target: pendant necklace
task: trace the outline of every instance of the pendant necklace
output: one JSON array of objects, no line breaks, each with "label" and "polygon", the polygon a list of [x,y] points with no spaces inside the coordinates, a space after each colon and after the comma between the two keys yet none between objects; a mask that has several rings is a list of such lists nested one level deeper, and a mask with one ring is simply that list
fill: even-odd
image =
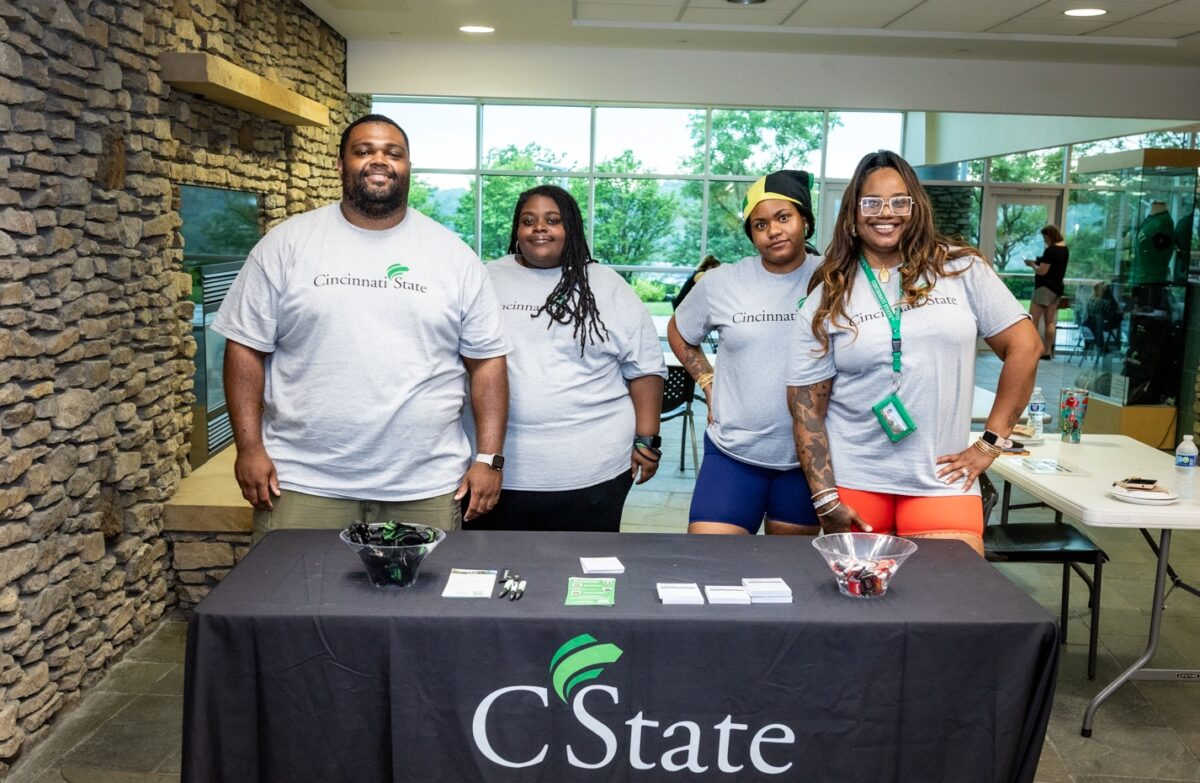
[{"label": "pendant necklace", "polygon": [[884,284],[888,283],[890,279],[890,271],[885,265],[879,268],[877,275],[880,282]]}]

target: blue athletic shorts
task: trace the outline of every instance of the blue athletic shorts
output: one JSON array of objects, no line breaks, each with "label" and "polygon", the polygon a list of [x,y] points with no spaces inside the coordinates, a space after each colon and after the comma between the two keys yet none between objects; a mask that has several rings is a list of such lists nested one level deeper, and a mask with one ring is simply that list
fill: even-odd
[{"label": "blue athletic shorts", "polygon": [[819,524],[813,508],[811,493],[801,467],[784,470],[761,467],[738,461],[718,449],[706,434],[704,438],[704,459],[698,474],[689,514],[689,522],[701,521],[725,523],[740,526],[752,534],[757,533],[764,518],[799,525],[814,526]]}]

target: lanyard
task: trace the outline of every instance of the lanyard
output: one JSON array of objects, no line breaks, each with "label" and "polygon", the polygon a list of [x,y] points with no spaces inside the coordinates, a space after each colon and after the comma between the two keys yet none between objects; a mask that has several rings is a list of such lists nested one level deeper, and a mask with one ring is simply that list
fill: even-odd
[{"label": "lanyard", "polygon": [[901,370],[901,334],[900,329],[901,319],[900,312],[892,308],[885,295],[873,271],[863,256],[860,255],[860,264],[872,288],[874,294],[891,326],[892,367],[893,373],[898,375]]}]

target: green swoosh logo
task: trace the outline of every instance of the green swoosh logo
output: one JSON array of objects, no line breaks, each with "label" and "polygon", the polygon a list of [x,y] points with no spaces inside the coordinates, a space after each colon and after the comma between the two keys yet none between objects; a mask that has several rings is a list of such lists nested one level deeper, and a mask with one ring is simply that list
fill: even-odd
[{"label": "green swoosh logo", "polygon": [[390,279],[400,276],[405,272],[409,271],[409,267],[399,263],[388,266],[387,273],[387,277]]},{"label": "green swoosh logo", "polygon": [[549,669],[555,693],[564,703],[568,702],[571,693],[579,684],[598,677],[603,671],[605,665],[616,662],[624,652],[612,643],[597,643],[596,639],[588,634],[582,634],[563,644],[552,657]]}]

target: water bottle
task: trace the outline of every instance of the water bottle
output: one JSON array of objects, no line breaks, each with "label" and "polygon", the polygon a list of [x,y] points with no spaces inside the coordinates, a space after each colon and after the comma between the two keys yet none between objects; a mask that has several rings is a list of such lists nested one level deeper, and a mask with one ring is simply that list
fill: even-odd
[{"label": "water bottle", "polygon": [[1192,435],[1185,435],[1175,452],[1176,478],[1176,492],[1182,499],[1192,499],[1194,491],[1198,449]]},{"label": "water bottle", "polygon": [[1042,439],[1044,434],[1043,429],[1044,426],[1043,419],[1046,407],[1046,402],[1041,387],[1035,387],[1029,402],[1029,416],[1033,429],[1032,440],[1036,442]]}]

